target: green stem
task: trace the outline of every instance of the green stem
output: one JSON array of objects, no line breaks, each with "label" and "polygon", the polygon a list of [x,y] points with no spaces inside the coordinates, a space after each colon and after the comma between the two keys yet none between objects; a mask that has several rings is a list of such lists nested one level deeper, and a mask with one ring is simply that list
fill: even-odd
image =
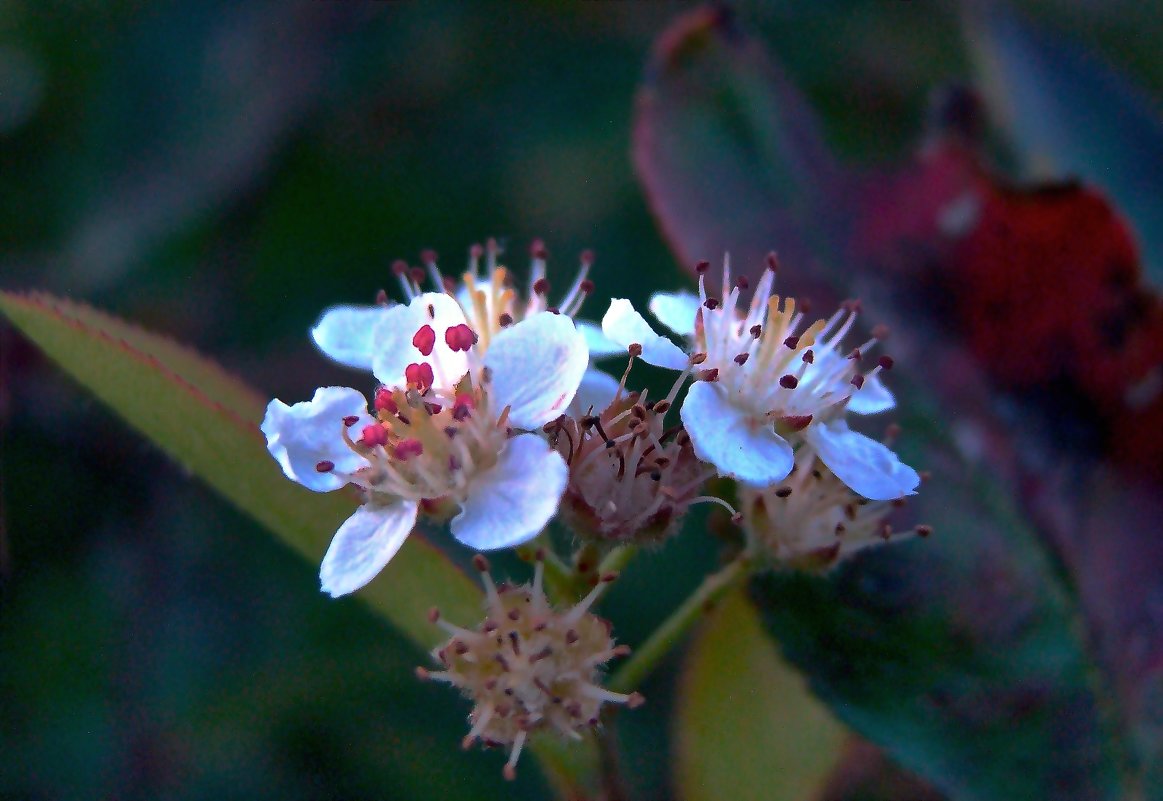
[{"label": "green stem", "polygon": [[542,551],[544,566],[544,585],[548,596],[554,603],[573,603],[575,600],[573,587],[574,583],[573,570],[563,562],[554,549],[550,538],[546,532],[542,532],[536,539],[518,549],[518,554],[523,560],[531,562],[535,559],[538,551]]},{"label": "green stem", "polygon": [[709,606],[714,603],[750,573],[750,563],[744,554],[718,572],[706,577],[696,590],[642,643],[611,677],[606,686],[613,692],[626,693],[635,690],[657,665],[678,643]]},{"label": "green stem", "polygon": [[631,544],[614,547],[601,562],[598,568],[598,575],[601,576],[610,573],[621,573],[638,552],[638,546]]}]

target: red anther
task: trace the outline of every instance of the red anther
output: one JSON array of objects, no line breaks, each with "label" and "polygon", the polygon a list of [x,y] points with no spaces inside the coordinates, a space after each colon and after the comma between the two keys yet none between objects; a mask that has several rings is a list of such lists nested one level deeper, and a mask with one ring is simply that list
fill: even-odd
[{"label": "red anther", "polygon": [[699,353],[694,353],[690,355],[690,364],[694,365],[698,365],[703,363],[707,360],[707,355],[704,351]]},{"label": "red anther", "polygon": [[783,344],[790,349],[795,349],[798,347],[800,338],[794,335],[786,338]]},{"label": "red anther", "polygon": [[804,430],[813,421],[813,415],[801,415],[785,416],[780,418],[780,422],[791,432],[796,432]]},{"label": "red anther", "polygon": [[509,326],[513,324],[513,318],[511,314],[506,312],[501,314],[498,320],[500,327],[504,328]]},{"label": "red anther", "polygon": [[385,306],[389,304],[389,299],[387,294],[384,289],[377,290],[375,301],[376,305]]},{"label": "red anther", "polygon": [[394,457],[402,461],[421,455],[424,449],[422,443],[417,439],[409,438],[400,441],[396,446],[393,452]]},{"label": "red anther", "polygon": [[436,341],[436,336],[435,332],[431,326],[425,324],[415,333],[412,339],[413,346],[417,348],[423,356],[427,357],[431,355]]},{"label": "red anther", "polygon": [[579,291],[584,294],[590,294],[595,290],[595,285],[593,281],[585,278],[579,285]]},{"label": "red anther", "polygon": [[402,260],[398,259],[392,262],[391,268],[394,275],[401,276],[407,274],[409,270],[407,263]]},{"label": "red anther", "polygon": [[387,429],[378,424],[371,424],[363,428],[361,434],[361,439],[364,444],[370,447],[385,445],[388,440]]},{"label": "red anther", "polygon": [[475,398],[471,395],[465,394],[461,394],[456,397],[453,407],[452,415],[455,420],[461,421],[468,418],[471,414],[475,407]]},{"label": "red anther", "polygon": [[719,300],[715,298],[708,298],[703,305],[709,310],[714,310],[718,308],[720,304]]},{"label": "red anther", "polygon": [[438,254],[433,249],[426,249],[421,251],[420,256],[421,261],[425,264],[433,264],[437,262],[438,258]]},{"label": "red anther", "polygon": [[795,375],[785,374],[779,380],[780,386],[787,389],[795,389],[798,385],[798,380]]},{"label": "red anther", "polygon": [[799,308],[800,312],[806,315],[810,313],[813,307],[812,301],[808,298],[804,298],[799,300]]},{"label": "red anther", "polygon": [[739,354],[734,357],[734,362],[740,366],[746,363],[749,357],[749,353],[744,352]]},{"label": "red anther", "polygon": [[[663,400],[653,404],[652,411],[657,414],[665,414],[672,405],[667,401]],[[660,459],[658,460],[660,463],[664,460]]]},{"label": "red anther", "polygon": [[355,415],[345,416],[343,419],[343,423],[345,427],[350,427],[356,424],[359,420],[359,416]]},{"label": "red anther", "polygon": [[432,386],[434,379],[434,374],[431,365],[426,362],[409,364],[405,369],[405,377],[408,384],[416,387],[422,390]]},{"label": "red anther", "polygon": [[549,281],[543,277],[535,281],[532,287],[533,292],[538,295],[544,295],[548,293],[550,288]]},{"label": "red anther", "polygon": [[745,275],[741,275],[736,278],[734,283],[735,287],[743,291],[749,289],[749,281]]},{"label": "red anther", "polygon": [[589,266],[593,264],[594,260],[594,253],[591,249],[586,249],[581,252],[579,259],[580,263],[584,266]]},{"label": "red anther", "polygon": [[472,563],[475,569],[482,573],[489,572],[489,561],[481,554],[475,554],[472,559]]},{"label": "red anther", "polygon": [[698,275],[706,273],[710,266],[710,261],[702,260],[695,265],[695,270]]},{"label": "red anther", "polygon": [[398,412],[398,407],[392,396],[391,390],[386,387],[379,387],[376,392],[374,402],[374,406],[377,411],[385,411],[394,414]]},{"label": "red anther", "polygon": [[424,408],[429,416],[435,416],[441,413],[443,407],[438,403],[424,402]]},{"label": "red anther", "polygon": [[851,384],[858,389],[862,388],[865,382],[865,377],[861,374],[855,374],[851,380]]},{"label": "red anther", "polygon": [[640,357],[643,351],[643,346],[639,343],[633,343],[627,348],[628,352],[631,357]]},{"label": "red anther", "polygon": [[486,240],[485,248],[488,253],[495,254],[500,252],[500,248],[496,238],[491,237]]},{"label": "red anther", "polygon": [[418,284],[425,280],[426,274],[422,267],[411,267],[409,270],[409,275],[412,281]]},{"label": "red anther", "polygon": [[882,370],[886,371],[891,370],[894,364],[894,360],[890,356],[882,355],[878,360],[878,364]]},{"label": "red anther", "polygon": [[915,530],[917,535],[923,538],[931,535],[933,531],[933,527],[929,525],[924,524],[916,526]]},{"label": "red anther", "polygon": [[718,380],[719,374],[718,368],[711,368],[713,369],[704,370],[699,372],[695,375],[695,379],[708,382],[713,382]]},{"label": "red anther", "polygon": [[774,494],[779,498],[785,498],[789,497],[792,493],[792,487],[785,486],[776,490]]},{"label": "red anther", "polygon": [[878,340],[882,341],[888,338],[890,334],[890,330],[888,326],[883,324],[879,324],[874,326],[871,332],[872,336]]},{"label": "red anther", "polygon": [[862,352],[859,348],[855,348],[849,353],[847,358],[852,360],[859,361],[862,357]]},{"label": "red anther", "polygon": [[762,336],[762,326],[759,324],[755,324],[748,330],[752,337],[757,339]]},{"label": "red anther", "polygon": [[779,259],[776,252],[773,251],[768,253],[766,260],[766,267],[774,272],[778,272],[779,268]]},{"label": "red anther", "polygon": [[468,352],[477,341],[476,335],[468,325],[463,323],[448,328],[445,332],[445,341],[449,348],[455,352],[460,351]]},{"label": "red anther", "polygon": [[530,254],[532,258],[544,260],[547,256],[547,250],[543,240],[537,238],[532,241],[530,245]]},{"label": "red anther", "polygon": [[814,350],[809,348],[803,353],[802,357],[802,361],[808,364],[814,364]]},{"label": "red anther", "polygon": [[326,473],[332,471],[335,466],[333,462],[328,460],[322,460],[317,463],[315,467],[316,471],[322,473]]},{"label": "red anther", "polygon": [[560,314],[560,309],[555,306],[547,306],[546,311],[552,314]]},{"label": "red anther", "polygon": [[470,246],[469,253],[471,259],[478,260],[483,256],[484,250],[483,246],[478,243],[475,243]]}]

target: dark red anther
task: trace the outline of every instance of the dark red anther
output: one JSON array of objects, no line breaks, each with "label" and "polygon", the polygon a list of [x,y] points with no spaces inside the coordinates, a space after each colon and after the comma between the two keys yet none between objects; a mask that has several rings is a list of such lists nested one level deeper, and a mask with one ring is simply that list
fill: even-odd
[{"label": "dark red anther", "polygon": [[812,301],[808,298],[803,298],[799,300],[799,309],[802,314],[806,315],[810,313],[813,307]]},{"label": "dark red anther", "polygon": [[710,266],[709,261],[701,260],[695,266],[695,270],[698,275],[702,275],[706,273]]},{"label": "dark red anther", "polygon": [[883,324],[879,324],[874,326],[871,332],[871,335],[878,340],[882,341],[888,338],[890,334],[890,330],[888,326]]},{"label": "dark red anther", "polygon": [[393,456],[401,461],[405,461],[411,458],[421,455],[423,452],[423,444],[417,439],[410,438],[399,441],[394,449]]},{"label": "dark red anther", "polygon": [[580,263],[584,266],[589,266],[593,264],[595,258],[593,251],[589,249],[584,249],[579,256]]},{"label": "dark red anther", "polygon": [[471,259],[478,260],[483,256],[484,250],[483,246],[478,243],[475,243],[470,246],[469,253]]},{"label": "dark red anther", "polygon": [[741,366],[746,363],[749,357],[749,353],[744,352],[739,354],[734,357],[734,362]]},{"label": "dark red anther", "polygon": [[786,337],[783,344],[790,349],[795,349],[798,347],[800,339],[799,336],[793,336]]},{"label": "dark red anther", "polygon": [[377,411],[385,411],[389,413],[394,414],[398,412],[398,406],[393,398],[391,390],[386,387],[379,387],[376,392],[374,402],[374,406]]},{"label": "dark red anther", "polygon": [[398,259],[392,262],[391,268],[393,273],[398,276],[402,276],[408,273],[409,267],[405,261]]},{"label": "dark red anther", "polygon": [[426,249],[421,251],[420,255],[421,261],[425,264],[435,264],[438,259],[438,255],[436,251],[431,249]]},{"label": "dark red anther", "polygon": [[475,569],[482,573],[485,573],[489,571],[489,561],[481,554],[475,554],[472,559],[472,563]]},{"label": "dark red anther", "polygon": [[445,341],[449,348],[455,352],[460,351],[468,352],[477,341],[476,333],[466,324],[462,323],[448,328],[445,332]]},{"label": "dark red anther", "polygon": [[792,488],[786,486],[780,488],[776,490],[774,494],[779,498],[785,498],[789,497],[792,493]]},{"label": "dark red anther", "polygon": [[780,386],[786,389],[795,389],[798,385],[798,380],[795,375],[785,374],[779,380]]},{"label": "dark red anther", "polygon": [[375,301],[376,305],[383,306],[389,305],[389,299],[385,289],[381,289],[377,291]]},{"label": "dark red anther", "polygon": [[720,304],[719,300],[715,298],[708,298],[703,305],[709,310],[714,310],[718,308]]},{"label": "dark red anther", "polygon": [[491,254],[496,254],[500,252],[500,248],[496,238],[491,237],[486,240],[485,248],[487,252]]},{"label": "dark red anther", "polygon": [[743,275],[739,275],[736,279],[734,283],[735,287],[742,291],[746,291],[749,287],[749,281],[747,277]]},{"label": "dark red anther", "polygon": [[773,251],[768,253],[766,260],[766,266],[773,272],[778,272],[779,268],[779,259],[776,252]]},{"label": "dark red anther", "polygon": [[453,407],[453,418],[458,421],[462,421],[470,416],[475,407],[475,397],[469,394],[460,394],[456,396]]},{"label": "dark red anther", "polygon": [[531,258],[543,260],[547,258],[547,250],[543,240],[539,239],[535,239],[531,242],[530,249]]},{"label": "dark red anther", "polygon": [[752,337],[757,339],[762,336],[762,326],[759,324],[757,324],[752,326],[749,330]]},{"label": "dark red anther", "polygon": [[849,353],[847,358],[852,360],[859,361],[862,357],[862,352],[859,348],[855,348]]},{"label": "dark red anther", "polygon": [[635,358],[641,356],[643,350],[643,346],[639,343],[632,343],[627,349],[630,356]]},{"label": "dark red anther", "polygon": [[536,280],[533,284],[532,289],[535,294],[540,295],[548,294],[550,287],[549,281],[543,277]]},{"label": "dark red anther", "polygon": [[814,350],[810,348],[805,350],[801,357],[804,362],[808,364],[814,364]]},{"label": "dark red anther", "polygon": [[591,294],[595,288],[594,282],[588,279],[584,279],[579,286],[579,291],[584,294]]},{"label": "dark red anther", "polygon": [[799,415],[787,416],[780,418],[780,423],[792,432],[797,432],[806,429],[813,419],[813,415]]},{"label": "dark red anther", "polygon": [[418,284],[422,282],[425,278],[426,274],[422,267],[411,267],[409,270],[409,275],[412,281]]},{"label": "dark red anther", "polygon": [[335,466],[333,462],[328,460],[322,460],[317,463],[315,467],[316,471],[322,473],[326,473],[332,471]]},{"label": "dark red anther", "polygon": [[408,365],[405,369],[405,378],[409,385],[414,386],[422,390],[432,386],[434,379],[434,373],[431,365],[426,362],[422,363],[413,363]]},{"label": "dark red anther", "polygon": [[895,362],[890,356],[882,355],[878,361],[880,368],[885,371],[891,370]]},{"label": "dark red anther", "polygon": [[363,428],[361,435],[361,439],[364,444],[370,447],[378,446],[387,444],[388,438],[387,429],[378,424],[371,424]]},{"label": "dark red anther", "polygon": [[850,383],[857,389],[861,389],[865,382],[865,378],[863,374],[855,374],[852,379]]},{"label": "dark red anther", "polygon": [[412,339],[413,346],[417,348],[423,356],[427,357],[431,355],[436,341],[436,333],[430,325],[425,324],[415,333]]},{"label": "dark red anther", "polygon": [[929,525],[923,524],[916,526],[915,530],[917,535],[923,538],[927,537],[931,535],[933,531],[933,527]]},{"label": "dark red anther", "polygon": [[504,328],[509,326],[513,324],[513,318],[511,314],[506,312],[501,314],[498,320],[500,327]]},{"label": "dark red anther", "polygon": [[352,415],[343,417],[343,423],[345,427],[350,427],[356,424],[359,420],[359,416],[355,415]]},{"label": "dark red anther", "polygon": [[713,368],[705,370],[699,372],[695,375],[695,379],[708,382],[713,382],[718,380],[719,376],[719,372],[718,368]]}]

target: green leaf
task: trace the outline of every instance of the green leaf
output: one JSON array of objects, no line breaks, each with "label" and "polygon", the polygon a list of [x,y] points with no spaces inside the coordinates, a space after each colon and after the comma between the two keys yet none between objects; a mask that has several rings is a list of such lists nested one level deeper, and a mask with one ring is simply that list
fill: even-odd
[{"label": "green leaf", "polygon": [[686,654],[680,683],[675,723],[677,752],[674,764],[674,785],[683,801],[751,801],[799,801],[809,797],[836,764],[848,735],[823,705],[808,694],[803,678],[783,662],[760,625],[755,609],[740,592],[732,592],[702,624]]},{"label": "green leaf", "polygon": [[[314,564],[318,563],[338,525],[355,509],[355,499],[340,492],[317,495],[286,479],[268,452],[258,427],[267,404],[263,397],[216,365],[187,348],[85,306],[39,293],[23,294],[0,292],[0,309],[16,327],[139,432]],[[481,589],[431,544],[414,533],[380,576],[357,595],[423,650],[443,639],[441,631],[427,621],[428,610],[435,604],[448,619],[470,625],[481,617]],[[589,756],[585,749],[568,750],[554,741],[540,738],[532,745],[554,786],[565,796],[576,793],[584,774],[581,760]]]}]

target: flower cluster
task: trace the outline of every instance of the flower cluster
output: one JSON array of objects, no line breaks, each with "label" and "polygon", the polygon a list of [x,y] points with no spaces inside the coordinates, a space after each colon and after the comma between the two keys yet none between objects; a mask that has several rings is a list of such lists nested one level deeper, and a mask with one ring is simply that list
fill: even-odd
[{"label": "flower cluster", "polygon": [[[642,696],[612,692],[599,684],[605,662],[630,650],[613,642],[610,625],[589,611],[612,576],[607,566],[635,551],[627,545],[658,544],[676,532],[691,505],[707,501],[725,506],[747,535],[742,554],[726,576],[774,565],[820,571],[857,550],[894,536],[885,516],[919,485],[919,476],[887,446],[848,427],[849,415],[872,415],[895,406],[880,377],[893,365],[885,355],[868,367],[864,358],[883,336],[879,333],[847,352],[842,344],[854,327],[859,307],[848,303],[828,319],[811,321],[802,306],[773,294],[776,266],[773,256],[746,304],[747,281],[723,269],[721,294],[709,290],[707,263],[699,264],[699,293],[655,294],[650,312],[685,345],[660,334],[625,299],[613,299],[599,326],[574,318],[593,289],[588,252],[568,290],[552,306],[543,245],[534,243],[528,292],[517,291],[493,241],[470,250],[467,270],[458,282],[443,275],[432,252],[422,254],[423,267],[395,266],[407,302],[330,308],[310,333],[323,353],[346,366],[372,371],[376,384],[370,398],[354,388],[322,387],[305,403],[270,402],[262,427],[269,450],[288,477],[317,492],[355,488],[363,502],[336,533],[319,569],[322,589],[335,597],[354,592],[372,580],[396,554],[421,516],[449,525],[453,538],[475,550],[513,548],[541,535],[555,515],[573,532],[578,547],[570,561],[556,555],[551,538],[540,539],[532,584],[494,586],[483,557],[476,557],[486,592],[486,618],[473,630],[431,616],[451,637],[432,654],[442,669],[419,674],[454,685],[473,702],[466,745],[476,740],[510,749],[505,774],[511,777],[529,733],[545,728],[573,740],[598,724],[602,703],[639,704]],[[679,373],[668,393],[658,400],[627,385],[638,359]],[[735,506],[705,488],[714,476],[736,480]],[[629,357],[620,380],[594,367],[592,361],[620,354]]]}]

